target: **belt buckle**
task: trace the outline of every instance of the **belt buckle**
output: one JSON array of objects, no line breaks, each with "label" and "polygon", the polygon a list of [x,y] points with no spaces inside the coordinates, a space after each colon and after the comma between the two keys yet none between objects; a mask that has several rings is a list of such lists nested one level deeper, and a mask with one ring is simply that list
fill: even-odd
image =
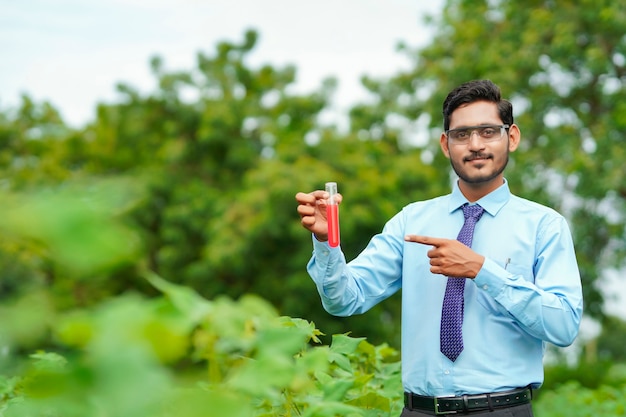
[{"label": "belt buckle", "polygon": [[456,410],[444,411],[440,411],[439,409],[439,405],[438,401],[439,399],[448,398],[452,398],[455,396],[453,395],[449,395],[445,396],[437,396],[433,397],[434,399],[434,409],[435,415],[444,415],[457,414],[458,411]]}]

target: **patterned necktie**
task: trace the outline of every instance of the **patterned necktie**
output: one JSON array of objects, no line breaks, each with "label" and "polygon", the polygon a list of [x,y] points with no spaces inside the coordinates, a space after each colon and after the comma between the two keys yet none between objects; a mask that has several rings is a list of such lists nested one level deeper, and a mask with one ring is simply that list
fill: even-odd
[{"label": "patterned necktie", "polygon": [[[442,353],[452,361],[455,361],[463,349],[462,328],[464,304],[464,292],[465,278],[448,278],[443,304],[440,334],[440,349]],[[470,205],[466,204],[462,207],[465,219],[464,224],[459,233],[457,240],[471,248],[474,228],[484,211],[482,207],[478,205]]]}]

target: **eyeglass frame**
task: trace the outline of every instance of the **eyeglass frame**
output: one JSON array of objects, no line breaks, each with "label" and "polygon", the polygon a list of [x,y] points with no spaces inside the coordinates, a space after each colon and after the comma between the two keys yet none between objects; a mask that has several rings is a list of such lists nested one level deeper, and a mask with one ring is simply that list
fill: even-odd
[{"label": "eyeglass frame", "polygon": [[[454,129],[449,129],[445,131],[446,137],[456,144],[463,145],[469,143],[474,132],[477,132],[480,139],[485,143],[497,141],[503,138],[505,131],[512,127],[508,124],[503,124],[501,125],[485,125],[471,126]],[[483,129],[487,129],[490,128],[500,128],[500,136],[491,138],[485,138],[477,131]],[[455,138],[450,137],[450,133],[455,131],[470,131],[469,135],[465,139],[461,139]]]}]

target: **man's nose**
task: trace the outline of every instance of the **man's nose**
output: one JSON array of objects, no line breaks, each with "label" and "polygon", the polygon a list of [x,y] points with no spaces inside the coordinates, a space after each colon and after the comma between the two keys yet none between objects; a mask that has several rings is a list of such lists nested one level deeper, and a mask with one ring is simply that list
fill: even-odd
[{"label": "man's nose", "polygon": [[482,148],[484,145],[484,143],[478,131],[479,130],[474,130],[470,132],[469,142],[470,148]]}]

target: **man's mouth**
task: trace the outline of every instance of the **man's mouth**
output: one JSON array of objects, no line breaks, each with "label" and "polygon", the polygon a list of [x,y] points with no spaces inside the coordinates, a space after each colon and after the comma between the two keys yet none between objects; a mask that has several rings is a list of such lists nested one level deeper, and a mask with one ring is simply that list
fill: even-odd
[{"label": "man's mouth", "polygon": [[490,155],[484,154],[475,154],[477,155],[472,155],[468,157],[465,158],[465,161],[468,162],[474,161],[476,160],[480,161],[490,159],[491,157]]}]

